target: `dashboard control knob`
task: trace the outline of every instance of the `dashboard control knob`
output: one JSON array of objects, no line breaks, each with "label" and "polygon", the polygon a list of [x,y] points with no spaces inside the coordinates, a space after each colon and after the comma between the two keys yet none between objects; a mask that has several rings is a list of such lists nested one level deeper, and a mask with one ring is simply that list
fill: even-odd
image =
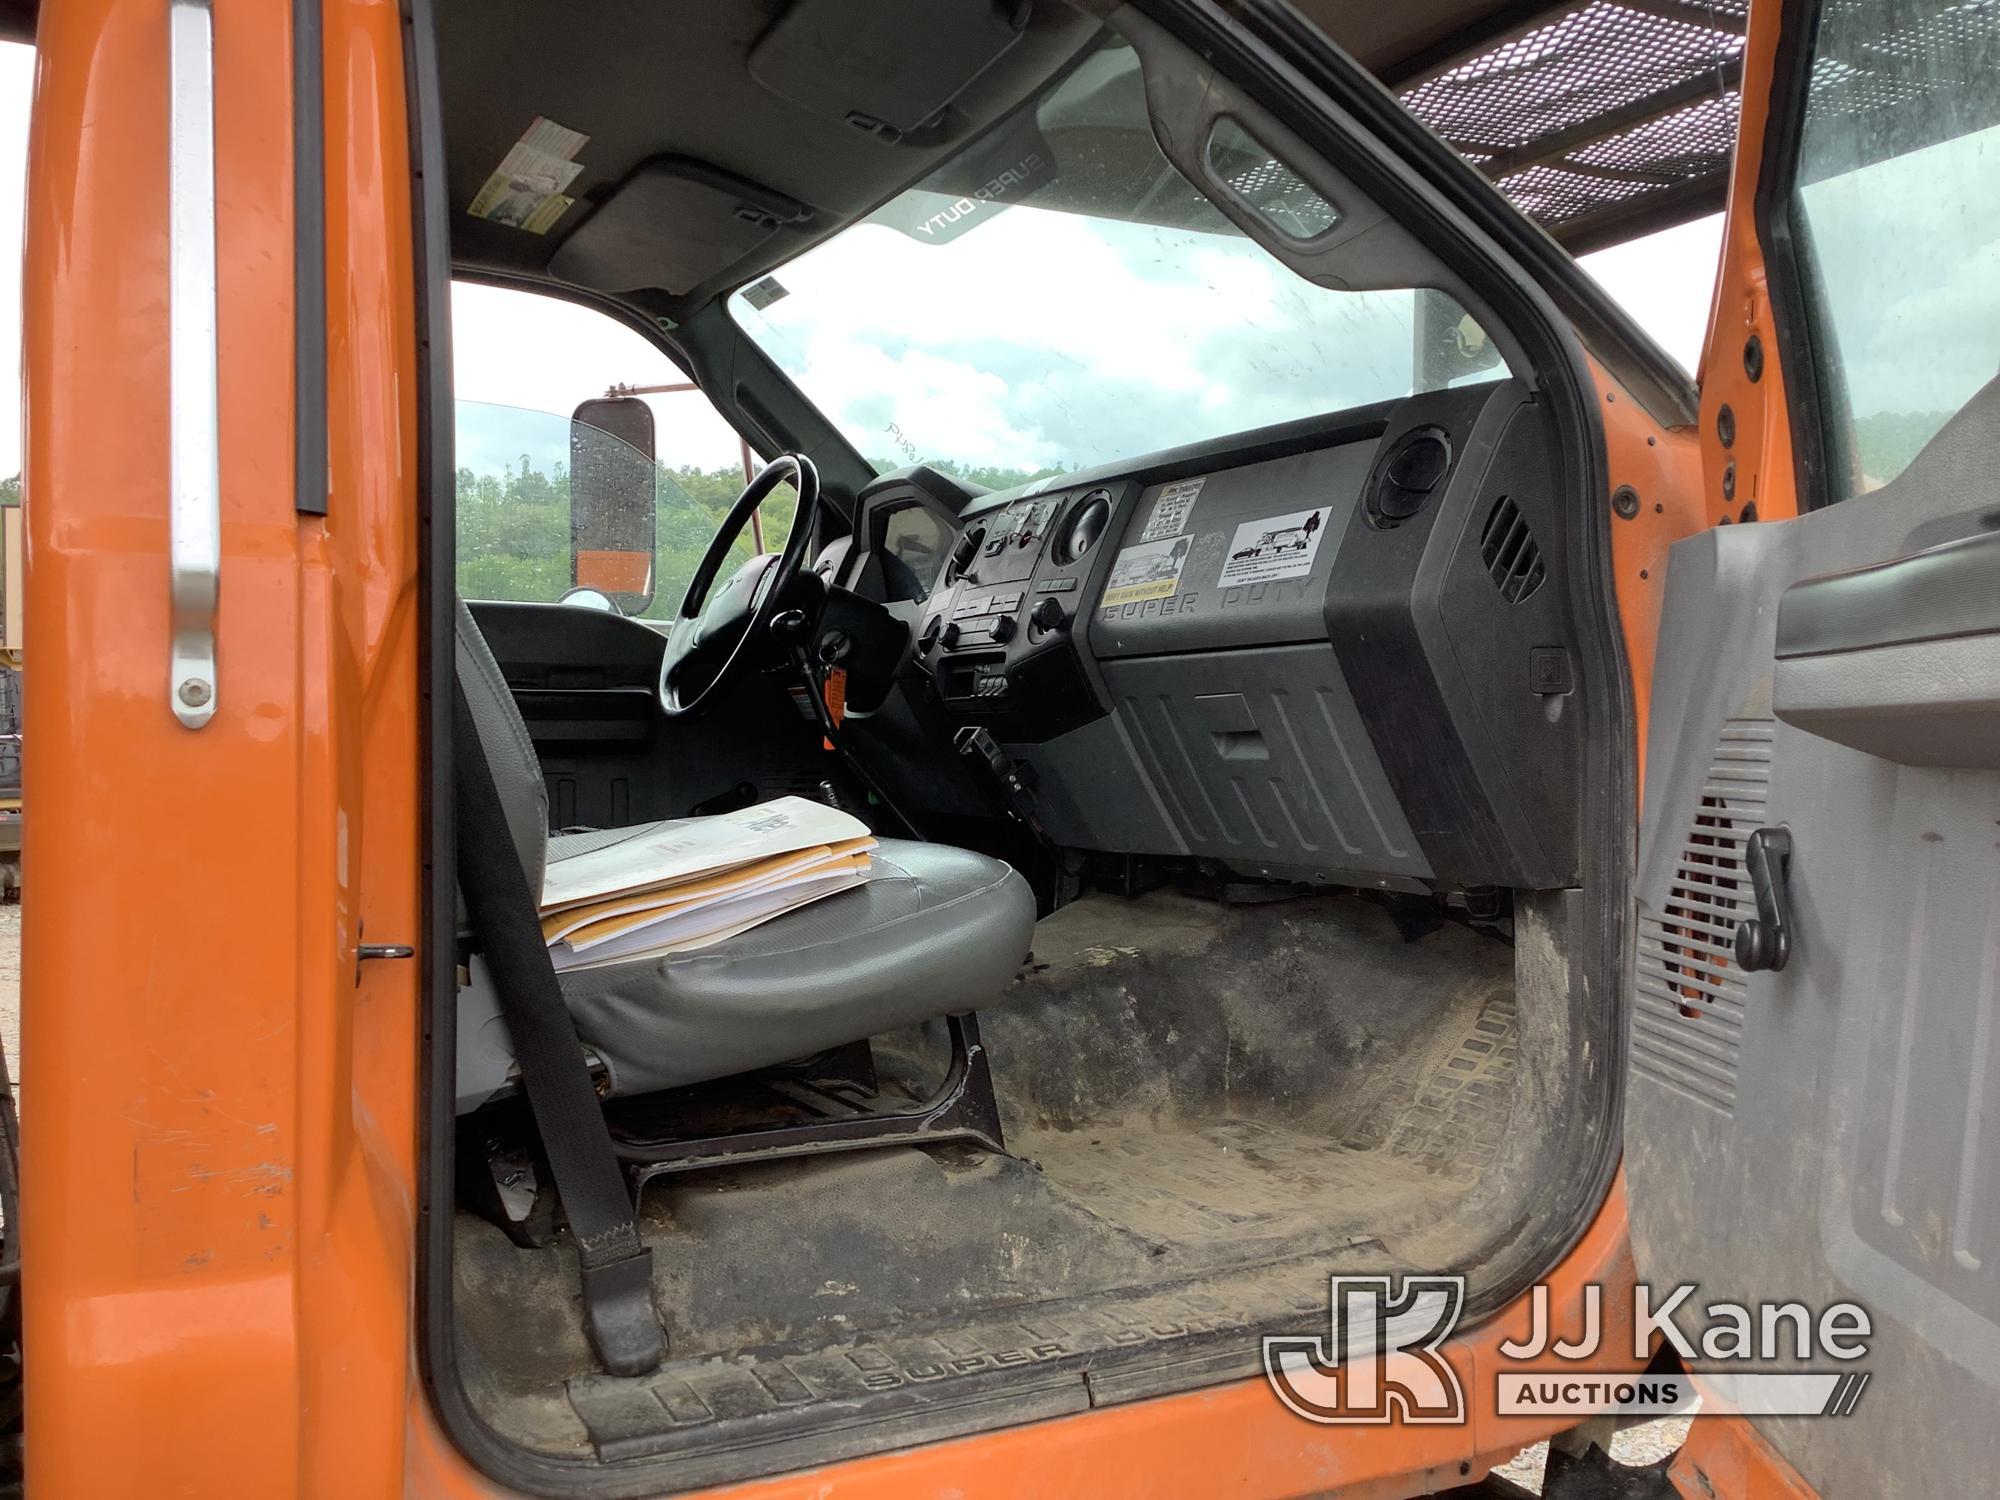
[{"label": "dashboard control knob", "polygon": [[996,643],[1003,643],[1013,637],[1017,628],[1015,619],[1010,615],[1000,615],[993,620],[990,629],[991,639]]},{"label": "dashboard control knob", "polygon": [[939,639],[943,647],[948,650],[956,646],[962,634],[960,626],[954,621],[943,626]]},{"label": "dashboard control knob", "polygon": [[1031,616],[1032,623],[1041,631],[1051,631],[1061,627],[1067,621],[1067,614],[1062,604],[1057,598],[1050,596],[1039,600],[1034,607]]}]

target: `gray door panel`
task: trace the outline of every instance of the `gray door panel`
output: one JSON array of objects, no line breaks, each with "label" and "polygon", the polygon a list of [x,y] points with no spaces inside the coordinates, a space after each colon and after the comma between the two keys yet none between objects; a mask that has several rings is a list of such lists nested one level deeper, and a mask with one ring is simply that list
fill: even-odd
[{"label": "gray door panel", "polygon": [[[1634,1243],[1643,1277],[1658,1284],[1700,1281],[1701,1300],[1859,1301],[1873,1315],[1868,1389],[1856,1417],[1764,1419],[1761,1428],[1824,1496],[1963,1495],[1980,1491],[2000,1465],[2000,1040],[1996,1035],[1995,955],[2000,952],[2000,778],[1985,737],[1999,703],[1983,670],[2000,658],[2000,633],[1988,628],[1913,640],[1932,602],[1921,589],[1867,638],[1816,642],[1796,628],[1797,603],[1834,575],[1903,558],[2000,525],[1990,478],[2000,460],[2000,381],[1982,391],[1889,486],[1795,520],[1714,529],[1673,550],[1653,700],[1640,860],[1626,1139]],[[1792,832],[1793,956],[1782,972],[1743,973],[1730,954],[1735,923],[1756,911],[1740,861],[1747,834],[1769,824]],[[1794,619],[1780,657],[1780,614]]]}]

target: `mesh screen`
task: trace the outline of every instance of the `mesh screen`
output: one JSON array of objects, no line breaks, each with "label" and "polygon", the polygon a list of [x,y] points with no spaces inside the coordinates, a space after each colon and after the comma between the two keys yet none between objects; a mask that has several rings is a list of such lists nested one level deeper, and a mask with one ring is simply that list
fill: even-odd
[{"label": "mesh screen", "polygon": [[1402,88],[1404,104],[1496,181],[1512,202],[1560,238],[1640,216],[1672,194],[1675,199],[1727,181],[1739,105],[1737,87],[1748,0],[1589,0],[1565,6]]},{"label": "mesh screen", "polygon": [[[1515,204],[1562,240],[1607,242],[1673,216],[1688,216],[1721,201],[1736,136],[1746,0],[1573,0],[1397,85],[1404,104],[1488,175]],[[1963,93],[1970,73],[1987,66],[2000,28],[2000,0],[1910,0],[1892,9],[1893,29],[1884,30],[1879,0],[1824,0],[1822,35],[1842,38],[1839,48],[1817,54],[1807,108],[1812,116],[1878,114],[1885,153],[1924,145],[1929,95]],[[1840,20],[1859,9],[1870,21]]]}]

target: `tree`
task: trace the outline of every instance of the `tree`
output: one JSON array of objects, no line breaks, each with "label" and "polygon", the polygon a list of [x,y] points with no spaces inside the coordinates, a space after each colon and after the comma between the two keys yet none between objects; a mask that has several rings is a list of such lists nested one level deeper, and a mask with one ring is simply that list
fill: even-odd
[{"label": "tree", "polygon": [[[544,474],[528,454],[496,474],[460,467],[456,479],[458,588],[467,598],[540,602],[556,602],[571,585],[570,482],[566,466],[552,463]],[[655,467],[655,592],[642,618],[667,619],[677,613],[690,578],[745,483],[739,468]],[[992,490],[1010,488],[1056,472],[967,467],[942,460],[933,468]],[[786,484],[771,494],[760,507],[767,548],[778,549],[787,535],[796,510],[797,493]],[[747,525],[724,564],[723,576],[753,554]]]},{"label": "tree", "polygon": [[22,477],[18,474],[13,477],[0,482],[0,507],[21,505],[22,501]]}]

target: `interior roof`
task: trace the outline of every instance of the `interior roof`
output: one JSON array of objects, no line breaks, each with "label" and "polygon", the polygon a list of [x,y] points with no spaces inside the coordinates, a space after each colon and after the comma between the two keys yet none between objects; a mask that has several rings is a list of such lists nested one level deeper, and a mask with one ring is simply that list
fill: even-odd
[{"label": "interior roof", "polygon": [[[539,0],[435,0],[439,59],[445,115],[454,260],[463,268],[538,278],[564,237],[638,164],[661,154],[694,159],[796,200],[814,211],[812,223],[782,229],[758,253],[680,299],[644,298],[654,309],[684,316],[708,297],[794,255],[803,246],[913,181],[1032,94],[1096,35],[1099,23],[1064,4],[1037,0],[1023,38],[951,103],[946,136],[935,144],[885,143],[832,118],[815,114],[765,89],[748,72],[748,54],[789,0],[721,0],[641,6],[597,4],[550,6]],[[474,217],[466,211],[485,180],[537,115],[589,136],[570,195],[579,201],[544,235]]]},{"label": "interior roof", "polygon": [[[782,228],[764,245],[676,298],[658,290],[622,296],[653,315],[685,319],[711,297],[791,258],[807,245],[911,183],[1038,89],[1092,39],[1099,23],[1059,0],[1034,0],[1025,36],[951,103],[947,138],[933,145],[885,144],[830,117],[816,114],[765,89],[749,74],[749,52],[792,0],[704,0],[700,5],[546,5],[534,0],[434,0],[445,110],[454,260],[463,271],[547,280],[550,256],[635,167],[656,155],[694,158],[809,206],[812,222]],[[1485,30],[1535,6],[1507,0],[1406,0],[1394,7],[1353,6],[1344,0],[1299,0],[1302,10],[1377,73],[1392,80],[1453,45],[1454,38]],[[466,210],[486,179],[537,114],[591,137],[570,195],[579,200],[543,235],[473,217]]]}]

